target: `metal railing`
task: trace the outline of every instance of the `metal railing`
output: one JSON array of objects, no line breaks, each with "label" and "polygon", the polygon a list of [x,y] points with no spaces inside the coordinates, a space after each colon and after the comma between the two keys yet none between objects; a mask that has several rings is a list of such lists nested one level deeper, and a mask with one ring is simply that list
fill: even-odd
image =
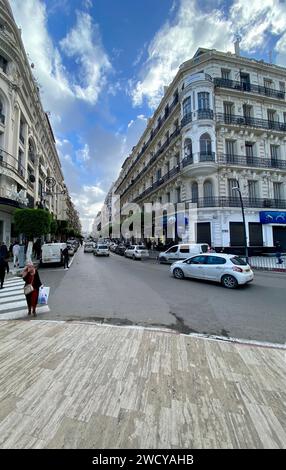
[{"label": "metal railing", "polygon": [[263,168],[267,168],[286,169],[286,160],[277,159],[273,158],[268,159],[251,156],[241,155],[222,154],[218,156],[218,162],[231,165],[246,166]]},{"label": "metal railing", "polygon": [[252,256],[248,258],[248,262],[251,267],[255,269],[262,270],[276,270],[280,272],[285,272],[286,274],[286,256],[282,256],[283,263],[278,263],[276,256]]},{"label": "metal railing", "polygon": [[183,127],[189,123],[192,122],[192,113],[186,113],[188,114],[184,115],[181,121],[181,127]]},{"label": "metal railing", "polygon": [[209,153],[204,152],[200,152],[199,157],[200,162],[207,162],[209,161],[214,162],[215,160],[215,152],[207,152]]},{"label": "metal railing", "polygon": [[166,182],[171,179],[180,172],[180,164],[170,170],[158,180],[153,183],[152,185],[147,188],[132,201],[132,202],[136,202],[145,197],[149,194],[155,190],[160,186]]},{"label": "metal railing", "polygon": [[[197,208],[218,207],[241,207],[240,201],[239,197],[230,197],[220,196],[216,197],[214,196],[209,197],[199,198],[192,202],[197,203]],[[286,200],[280,199],[253,198],[242,198],[244,207],[249,208],[265,208],[286,209]]]},{"label": "metal railing", "polygon": [[23,179],[25,179],[26,171],[25,173],[25,168],[17,159],[7,152],[0,148],[0,166],[1,166],[10,170]]},{"label": "metal railing", "polygon": [[285,91],[277,90],[266,87],[265,86],[257,85],[245,82],[236,81],[228,79],[218,78],[214,78],[214,85],[217,87],[228,88],[238,90],[240,91],[253,93],[271,97],[271,98],[275,98],[285,100]]},{"label": "metal railing", "polygon": [[213,110],[209,109],[201,109],[197,110],[197,118],[200,119],[211,119],[211,121],[214,117],[214,115]]},{"label": "metal railing", "polygon": [[257,118],[246,116],[233,115],[231,114],[217,113],[216,118],[217,122],[222,122],[226,124],[241,126],[248,126],[258,128],[273,130],[284,132],[286,132],[286,123],[281,123],[277,121],[268,120]]}]

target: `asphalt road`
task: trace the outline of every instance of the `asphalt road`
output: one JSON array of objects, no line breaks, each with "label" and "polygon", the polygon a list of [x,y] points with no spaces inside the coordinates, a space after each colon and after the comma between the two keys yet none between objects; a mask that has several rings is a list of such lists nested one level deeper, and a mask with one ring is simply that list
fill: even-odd
[{"label": "asphalt road", "polygon": [[200,333],[285,344],[286,340],[286,310],[285,306],[286,290],[286,276],[282,274],[257,272],[253,283],[234,290],[229,290],[210,282],[194,280],[176,280],[170,274],[168,265],[160,265],[155,261],[135,261],[113,254],[108,258],[96,257],[80,249],[75,256],[71,267],[67,272],[60,268],[44,268],[39,271],[43,283],[51,287],[49,304],[51,312],[41,315],[42,319],[101,321],[115,324],[155,326],[171,328],[183,333]]}]

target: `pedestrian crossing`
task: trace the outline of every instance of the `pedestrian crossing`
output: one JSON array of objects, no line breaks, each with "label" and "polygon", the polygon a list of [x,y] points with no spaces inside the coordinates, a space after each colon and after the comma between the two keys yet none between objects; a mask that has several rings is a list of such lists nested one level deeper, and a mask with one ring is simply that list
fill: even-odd
[{"label": "pedestrian crossing", "polygon": [[[23,279],[16,277],[5,279],[3,289],[0,289],[0,320],[16,319],[26,317],[27,315],[27,306],[26,299],[24,293],[24,283]],[[47,305],[37,306],[37,314],[44,313],[50,311],[49,307]]]}]

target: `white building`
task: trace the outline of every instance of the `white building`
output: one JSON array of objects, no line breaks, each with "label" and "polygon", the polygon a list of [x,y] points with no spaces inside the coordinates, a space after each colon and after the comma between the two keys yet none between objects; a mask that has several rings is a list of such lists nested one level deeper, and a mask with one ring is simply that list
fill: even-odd
[{"label": "white building", "polygon": [[248,245],[264,251],[278,240],[286,247],[286,109],[285,94],[286,68],[240,56],[237,46],[236,54],[219,52],[215,50],[199,49],[192,59],[182,64],[174,80],[165,90],[165,94],[142,136],[130,155],[125,161],[116,184],[115,192],[121,197],[121,205],[132,201],[142,205],[147,202],[192,202],[197,204],[198,212],[195,234],[196,242],[207,242],[216,247],[243,247],[243,229],[241,208],[238,191],[232,189],[239,183],[245,210]]},{"label": "white building", "polygon": [[27,58],[21,38],[21,32],[16,26],[8,0],[0,0],[0,7],[0,241],[4,241],[8,244],[13,234],[13,212],[20,207],[38,207],[42,202],[57,219],[62,220],[66,219],[66,208],[65,197],[63,193],[66,189],[52,129],[49,120],[48,114],[44,112],[41,102],[38,85],[32,74],[31,66]]}]

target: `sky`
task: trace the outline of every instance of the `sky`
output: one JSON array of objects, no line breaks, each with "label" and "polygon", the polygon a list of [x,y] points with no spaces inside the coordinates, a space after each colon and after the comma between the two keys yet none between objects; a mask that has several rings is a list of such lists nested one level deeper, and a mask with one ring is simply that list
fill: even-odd
[{"label": "sky", "polygon": [[73,0],[10,0],[16,22],[22,31],[22,38],[30,63],[34,64],[33,73],[39,85],[44,109],[49,112],[66,183],[73,201],[80,214],[83,230],[90,231],[94,218],[101,207],[112,182],[116,180],[123,162],[144,131],[148,119],[153,113],[162,98],[164,86],[169,85],[176,74],[181,63],[191,58],[199,47],[214,48],[221,51],[234,51],[234,34],[241,34],[241,55],[269,61],[269,51],[272,51],[272,61],[279,65],[286,66],[286,0]]}]

